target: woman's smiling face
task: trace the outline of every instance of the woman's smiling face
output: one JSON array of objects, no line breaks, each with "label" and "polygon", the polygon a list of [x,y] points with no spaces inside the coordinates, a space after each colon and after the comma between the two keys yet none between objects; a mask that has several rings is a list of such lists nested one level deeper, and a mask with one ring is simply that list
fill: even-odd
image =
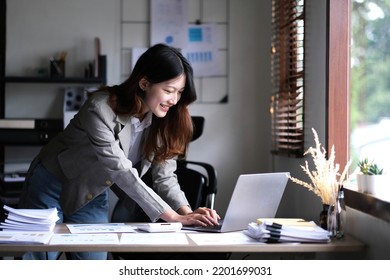
[{"label": "woman's smiling face", "polygon": [[170,107],[175,106],[180,99],[185,87],[186,78],[184,74],[170,80],[166,81],[160,83],[152,84],[145,79],[140,80],[140,87],[144,90],[145,94],[144,103],[145,101],[146,107],[144,113],[151,111],[155,115],[160,118],[165,117]]}]

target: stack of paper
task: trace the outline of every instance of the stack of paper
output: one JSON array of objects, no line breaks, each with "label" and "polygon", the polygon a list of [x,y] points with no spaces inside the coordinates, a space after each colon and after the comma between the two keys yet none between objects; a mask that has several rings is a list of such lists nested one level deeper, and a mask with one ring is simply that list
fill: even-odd
[{"label": "stack of paper", "polygon": [[313,222],[303,222],[291,224],[286,224],[278,223],[272,220],[262,220],[255,223],[251,223],[248,225],[248,229],[244,231],[245,234],[261,242],[274,243],[292,242],[307,243],[326,243],[330,241],[329,235],[328,231],[324,230]]},{"label": "stack of paper", "polygon": [[4,208],[6,215],[6,219],[0,223],[0,228],[4,231],[31,231],[48,232],[52,232],[55,226],[55,222],[59,220],[58,213],[56,208],[44,209],[15,209],[11,207],[5,205]]}]

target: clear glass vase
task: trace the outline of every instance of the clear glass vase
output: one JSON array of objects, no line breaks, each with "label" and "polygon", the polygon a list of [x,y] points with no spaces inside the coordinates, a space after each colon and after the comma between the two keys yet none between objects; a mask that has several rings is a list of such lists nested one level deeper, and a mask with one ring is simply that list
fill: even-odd
[{"label": "clear glass vase", "polygon": [[341,187],[338,192],[336,203],[332,205],[329,205],[328,211],[327,222],[327,229],[331,238],[336,238],[338,239],[343,238],[344,234],[345,224],[345,216],[346,218],[345,211],[346,211],[344,203],[344,193],[342,187]]}]

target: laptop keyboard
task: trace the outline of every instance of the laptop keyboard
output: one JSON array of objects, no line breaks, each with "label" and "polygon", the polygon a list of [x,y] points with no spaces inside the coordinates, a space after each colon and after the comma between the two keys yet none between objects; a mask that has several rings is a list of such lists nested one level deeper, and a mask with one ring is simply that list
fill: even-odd
[{"label": "laptop keyboard", "polygon": [[223,224],[218,224],[220,225],[216,225],[210,226],[212,225],[208,226],[198,226],[198,228],[209,229],[213,230],[217,230],[221,229],[222,225]]},{"label": "laptop keyboard", "polygon": [[220,220],[218,225],[201,226],[191,226],[196,229],[200,229],[208,231],[209,230],[213,231],[217,231],[221,229],[222,227],[222,220]]}]

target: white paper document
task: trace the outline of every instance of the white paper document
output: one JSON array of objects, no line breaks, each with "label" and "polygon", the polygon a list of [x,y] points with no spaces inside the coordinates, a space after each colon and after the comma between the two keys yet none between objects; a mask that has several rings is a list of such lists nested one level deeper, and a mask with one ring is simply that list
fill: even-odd
[{"label": "white paper document", "polygon": [[22,232],[16,231],[18,232],[10,231],[0,231],[0,243],[5,244],[12,244],[16,243],[16,244],[20,243],[23,244],[47,244],[54,233],[50,232]]},{"label": "white paper document", "polygon": [[135,232],[136,227],[129,225],[124,224],[126,223],[100,223],[98,224],[68,224],[66,225],[70,232],[73,233],[112,233],[131,232],[129,233]]},{"label": "white paper document", "polygon": [[55,227],[55,223],[30,223],[21,221],[17,221],[6,219],[4,220],[5,221],[0,223],[0,228],[4,231],[22,231],[20,232],[31,231],[40,232],[44,231],[51,232],[53,231]]},{"label": "white paper document", "polygon": [[153,0],[150,2],[151,8],[150,16],[151,18],[151,33],[150,37],[151,45],[159,43],[163,43],[179,48],[185,47],[186,43],[186,29],[188,22],[188,0]]},{"label": "white paper document", "polygon": [[140,233],[134,234],[122,233],[120,240],[120,244],[126,244],[149,245],[157,245],[161,244],[168,245],[166,244],[175,245],[188,244],[188,241],[184,233],[175,233],[169,232],[171,233]]},{"label": "white paper document", "polygon": [[8,212],[8,215],[13,214],[23,217],[28,218],[34,219],[41,220],[57,221],[59,219],[57,213],[58,215],[57,209],[55,208],[43,209],[17,209],[4,205],[3,209],[7,212]]},{"label": "white paper document", "polygon": [[78,244],[82,245],[87,244],[119,244],[119,240],[118,235],[114,233],[110,234],[99,233],[95,234],[88,234],[90,233],[84,234],[85,233],[81,234],[54,234],[51,239],[49,243],[49,244],[53,245],[74,244],[72,245]]},{"label": "white paper document", "polygon": [[217,233],[201,233],[187,234],[189,238],[190,238],[198,245],[234,245],[255,244],[259,244],[259,242],[250,237],[246,235],[241,231],[239,232]]},{"label": "white paper document", "polygon": [[289,242],[326,243],[330,241],[330,240],[328,231],[324,230],[313,222],[297,222],[294,226],[293,224],[289,225],[277,223],[274,221],[265,219],[257,223],[251,223],[248,225],[248,229],[244,231],[245,234],[261,242],[274,243]]},{"label": "white paper document", "polygon": [[6,214],[6,219],[0,223],[0,228],[6,231],[53,231],[57,220],[59,220],[57,208],[43,209],[17,209],[4,205],[3,208]]}]

